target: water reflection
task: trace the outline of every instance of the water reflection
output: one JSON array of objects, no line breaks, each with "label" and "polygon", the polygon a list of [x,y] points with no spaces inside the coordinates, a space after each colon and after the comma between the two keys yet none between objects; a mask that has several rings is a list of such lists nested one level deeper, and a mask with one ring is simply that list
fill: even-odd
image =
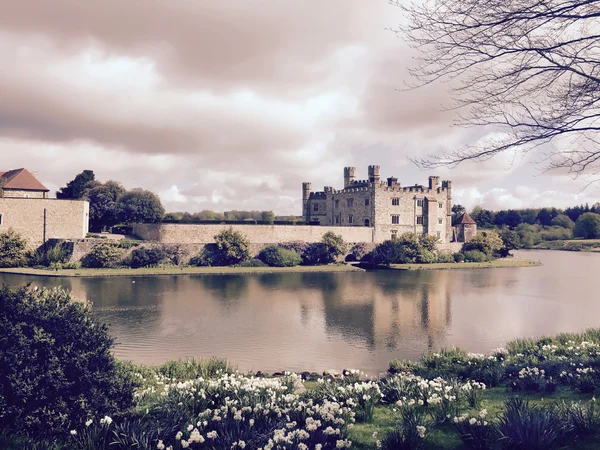
[{"label": "water reflection", "polygon": [[157,363],[176,358],[217,356],[230,359],[242,369],[267,370],[322,370],[328,368],[357,367],[370,372],[384,371],[391,358],[416,358],[429,349],[458,345],[470,351],[488,351],[516,337],[580,330],[589,326],[600,326],[600,305],[590,293],[589,274],[600,269],[600,255],[547,252],[533,252],[526,256],[544,260],[545,267],[459,271],[342,273],[291,273],[281,274],[174,276],[94,279],[76,278],[34,278],[18,276],[1,276],[6,283],[16,285],[28,282],[48,286],[63,285],[81,299],[92,303],[96,316],[107,323],[119,343],[115,351],[119,357],[145,363]]}]

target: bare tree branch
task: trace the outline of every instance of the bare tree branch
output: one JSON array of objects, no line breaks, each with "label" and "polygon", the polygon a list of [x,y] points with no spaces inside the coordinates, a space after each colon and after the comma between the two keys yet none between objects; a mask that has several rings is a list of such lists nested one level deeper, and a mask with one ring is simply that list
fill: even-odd
[{"label": "bare tree branch", "polygon": [[485,126],[501,132],[502,138],[439,155],[433,155],[414,161],[423,168],[454,166],[464,161],[487,159],[505,151],[529,152],[550,143],[551,153],[544,159],[547,169],[566,169],[575,176],[600,173],[600,26],[600,0],[428,0],[407,5],[404,0],[390,1],[408,14],[409,23],[394,31],[407,40],[410,46],[420,51],[419,63],[409,69],[417,83],[410,88],[419,88],[438,81],[451,81],[455,104],[449,109],[460,109],[462,113],[457,123],[463,126]]}]

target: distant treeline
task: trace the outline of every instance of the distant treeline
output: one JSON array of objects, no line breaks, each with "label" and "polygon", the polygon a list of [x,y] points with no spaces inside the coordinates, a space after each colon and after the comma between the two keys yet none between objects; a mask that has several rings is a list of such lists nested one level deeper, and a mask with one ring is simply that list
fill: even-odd
[{"label": "distant treeline", "polygon": [[[496,227],[501,228],[506,227],[515,228],[522,224],[548,226],[555,225],[551,222],[559,216],[567,216],[572,222],[576,222],[582,214],[590,212],[600,214],[600,204],[598,203],[590,207],[588,204],[578,206],[570,207],[563,210],[556,208],[538,208],[516,209],[493,211],[476,206],[470,214],[480,228],[492,228]],[[464,213],[464,208],[460,205],[455,205],[452,210],[462,210]]]},{"label": "distant treeline", "polygon": [[277,223],[298,223],[302,221],[301,218],[294,216],[277,216],[271,211],[253,211],[236,210],[221,212],[217,212],[209,210],[204,210],[196,213],[180,212],[173,212],[165,214],[163,218],[163,223],[209,223],[213,222],[240,223],[266,223],[270,224]]}]

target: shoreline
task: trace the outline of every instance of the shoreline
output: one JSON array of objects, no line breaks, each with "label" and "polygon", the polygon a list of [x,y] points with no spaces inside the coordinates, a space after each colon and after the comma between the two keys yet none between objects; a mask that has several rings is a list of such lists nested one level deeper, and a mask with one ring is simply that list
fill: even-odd
[{"label": "shoreline", "polygon": [[325,273],[348,272],[362,272],[374,270],[391,270],[404,271],[427,270],[448,270],[492,268],[537,267],[542,266],[542,262],[526,259],[506,260],[502,259],[480,263],[442,263],[420,264],[397,264],[377,269],[365,269],[355,264],[335,264],[319,266],[271,267],[178,267],[141,268],[137,269],[127,268],[99,269],[84,268],[74,269],[61,269],[55,270],[24,267],[18,268],[0,268],[0,274],[27,275],[31,276],[81,278],[124,277],[161,276],[194,275],[262,274],[283,273]]},{"label": "shoreline", "polygon": [[342,264],[331,264],[333,265],[313,266],[279,267],[185,267],[141,268],[137,269],[127,268],[101,269],[82,268],[78,269],[61,269],[57,270],[22,267],[23,268],[0,268],[0,273],[35,276],[58,277],[86,277],[91,278],[124,276],[133,277],[139,276],[190,275],[200,275],[204,274],[211,275],[242,274],[285,273],[305,273],[312,272],[319,273],[342,272],[364,272],[365,270],[352,265]]},{"label": "shoreline", "polygon": [[535,261],[527,259],[498,259],[493,261],[476,263],[472,262],[448,263],[416,264],[396,264],[389,267],[390,270],[406,271],[423,270],[456,270],[473,269],[496,268],[507,268],[530,267],[539,267],[543,265],[540,261]]}]

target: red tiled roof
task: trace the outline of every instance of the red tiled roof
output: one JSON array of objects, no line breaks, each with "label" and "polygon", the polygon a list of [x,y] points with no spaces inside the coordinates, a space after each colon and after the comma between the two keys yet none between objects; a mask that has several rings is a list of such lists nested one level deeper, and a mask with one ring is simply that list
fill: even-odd
[{"label": "red tiled roof", "polygon": [[33,174],[24,168],[20,169],[12,170],[5,172],[0,172],[0,188],[7,189],[41,191],[47,192],[50,190],[41,184]]},{"label": "red tiled roof", "polygon": [[466,211],[462,216],[460,220],[459,219],[458,224],[476,224],[476,223],[470,216]]}]

